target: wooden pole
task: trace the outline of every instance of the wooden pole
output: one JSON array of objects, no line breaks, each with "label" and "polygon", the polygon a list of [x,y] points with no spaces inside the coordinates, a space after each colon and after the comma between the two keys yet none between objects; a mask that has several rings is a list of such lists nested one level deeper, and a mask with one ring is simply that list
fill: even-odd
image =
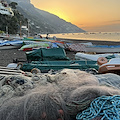
[{"label": "wooden pole", "polygon": [[29,36],[29,18],[28,20],[28,38]]},{"label": "wooden pole", "polygon": [[8,26],[6,26],[6,34],[8,37]]},{"label": "wooden pole", "polygon": [[21,20],[20,22],[20,39],[21,37]]}]

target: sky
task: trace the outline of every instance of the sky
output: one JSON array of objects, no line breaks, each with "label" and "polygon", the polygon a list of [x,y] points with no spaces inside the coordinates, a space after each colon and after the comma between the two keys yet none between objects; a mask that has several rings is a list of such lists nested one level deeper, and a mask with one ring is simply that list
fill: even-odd
[{"label": "sky", "polygon": [[120,0],[31,0],[31,3],[36,7],[40,9],[56,15],[61,18],[67,21],[68,22],[70,22],[83,29],[87,31],[102,32],[120,32]]}]

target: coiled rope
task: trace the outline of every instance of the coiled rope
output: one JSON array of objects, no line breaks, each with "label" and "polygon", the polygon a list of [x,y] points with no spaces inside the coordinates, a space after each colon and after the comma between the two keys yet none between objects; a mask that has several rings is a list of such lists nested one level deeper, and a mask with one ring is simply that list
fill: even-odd
[{"label": "coiled rope", "polygon": [[95,101],[92,101],[89,108],[85,110],[81,113],[77,114],[76,119],[79,120],[90,120],[98,116],[102,116],[101,120],[107,119],[108,120],[120,120],[120,96],[118,95],[114,95],[116,96],[102,96],[95,99],[93,100]]}]

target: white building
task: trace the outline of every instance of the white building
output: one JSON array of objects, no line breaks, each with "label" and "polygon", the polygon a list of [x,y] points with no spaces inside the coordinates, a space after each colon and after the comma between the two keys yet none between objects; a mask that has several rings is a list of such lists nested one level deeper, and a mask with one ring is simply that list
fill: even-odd
[{"label": "white building", "polygon": [[7,6],[8,7],[4,7],[2,3],[0,3],[0,14],[6,14],[7,15],[14,16],[14,14],[11,8]]}]

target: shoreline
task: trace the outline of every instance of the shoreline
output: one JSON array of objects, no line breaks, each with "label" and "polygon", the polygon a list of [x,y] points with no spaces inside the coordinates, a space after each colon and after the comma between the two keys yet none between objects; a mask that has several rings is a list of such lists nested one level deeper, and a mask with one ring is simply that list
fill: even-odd
[{"label": "shoreline", "polygon": [[96,45],[118,45],[119,44],[120,46],[120,40],[119,42],[117,41],[111,41],[97,40],[89,40],[75,39],[71,39],[61,38],[57,38],[57,40],[60,40],[66,42],[79,43],[83,43],[90,42]]},{"label": "shoreline", "polygon": [[[0,61],[0,66],[2,66],[6,67],[9,63],[13,63],[13,59],[18,59],[18,61],[25,61],[23,62],[27,61],[26,56],[26,54],[24,54],[28,51],[20,51],[17,49],[11,49],[7,50],[0,50],[0,56],[1,54]],[[95,41],[91,40],[75,40],[71,39],[57,38],[57,40],[64,40],[64,42],[80,43],[92,42],[93,44],[100,45],[119,45],[120,43],[120,42],[105,41],[99,41],[93,40]],[[72,60],[74,60],[75,56],[75,52],[67,51],[66,52],[67,57],[68,57]]]}]

